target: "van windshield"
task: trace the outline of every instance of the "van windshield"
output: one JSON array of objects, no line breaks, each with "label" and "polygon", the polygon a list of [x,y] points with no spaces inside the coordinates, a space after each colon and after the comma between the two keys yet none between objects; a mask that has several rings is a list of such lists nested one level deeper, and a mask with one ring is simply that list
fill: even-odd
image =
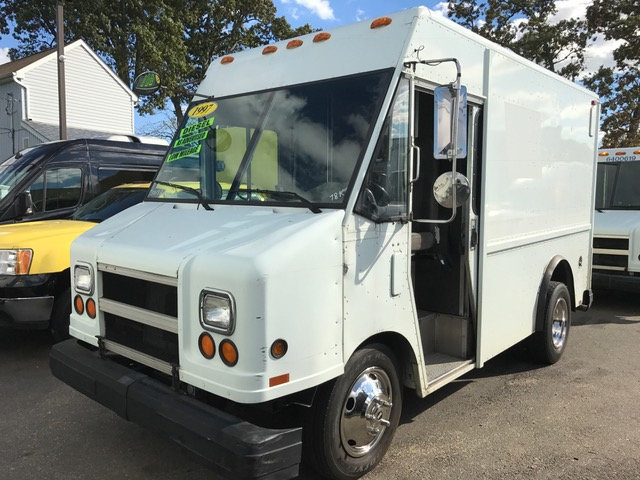
[{"label": "van windshield", "polygon": [[619,209],[640,210],[640,161],[629,161],[631,162],[603,163],[598,163],[597,172],[596,194],[595,209]]},{"label": "van windshield", "polygon": [[387,70],[256,93],[197,102],[190,105],[147,199],[162,201],[175,200],[198,202],[197,193],[208,203],[245,203],[340,208],[346,201],[347,190],[351,184],[389,85],[392,71]]}]

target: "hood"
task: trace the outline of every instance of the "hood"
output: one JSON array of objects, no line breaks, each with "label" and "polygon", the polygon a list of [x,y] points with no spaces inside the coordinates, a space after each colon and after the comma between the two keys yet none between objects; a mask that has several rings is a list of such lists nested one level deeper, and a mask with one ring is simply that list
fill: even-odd
[{"label": "hood", "polygon": [[640,210],[604,210],[601,212],[596,210],[594,221],[594,236],[603,235],[609,235],[630,236],[636,229],[640,229]]},{"label": "hood", "polygon": [[62,272],[69,267],[69,257],[70,245],[75,238],[96,225],[96,223],[71,220],[48,220],[44,221],[27,222],[4,225],[0,226],[0,249],[15,249],[20,248],[33,250],[33,255],[29,274],[36,274]]},{"label": "hood", "polygon": [[214,211],[207,211],[192,204],[183,204],[144,202],[104,222],[78,239],[74,247],[74,259],[84,251],[93,250],[97,262],[174,277],[178,275],[179,268],[187,260],[203,252],[211,252],[218,256],[249,260],[259,258],[271,249],[291,240],[296,234],[313,226],[325,223],[331,216],[331,223],[339,224],[344,215],[342,210],[327,210],[319,214],[315,214],[306,209],[294,207],[275,207],[216,205]]}]

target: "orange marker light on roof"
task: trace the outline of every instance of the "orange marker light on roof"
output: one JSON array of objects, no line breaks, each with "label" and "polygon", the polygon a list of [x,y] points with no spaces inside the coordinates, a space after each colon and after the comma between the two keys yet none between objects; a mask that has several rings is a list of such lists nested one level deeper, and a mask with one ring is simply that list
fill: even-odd
[{"label": "orange marker light on roof", "polygon": [[313,41],[315,43],[317,43],[325,41],[331,38],[331,34],[326,32],[322,32],[315,35]]},{"label": "orange marker light on roof", "polygon": [[234,57],[232,56],[226,56],[222,58],[220,62],[222,64],[226,64],[231,63],[234,61]]},{"label": "orange marker light on roof", "polygon": [[616,156],[620,156],[625,155],[625,152],[623,151],[619,151],[615,153]]},{"label": "orange marker light on roof", "polygon": [[640,154],[640,150],[636,150],[632,153],[636,155]]},{"label": "orange marker light on roof", "polygon": [[268,46],[263,49],[262,54],[265,55],[269,54],[274,53],[277,51],[277,47],[275,46]]},{"label": "orange marker light on roof", "polygon": [[295,39],[288,42],[286,48],[288,49],[292,49],[297,48],[303,45],[303,41],[298,39]]},{"label": "orange marker light on roof", "polygon": [[374,29],[382,27],[387,26],[392,23],[392,19],[388,17],[381,17],[376,19],[371,23],[370,28]]},{"label": "orange marker light on roof", "polygon": [[600,152],[598,155],[601,157],[605,157],[609,156],[609,153],[607,152]]}]

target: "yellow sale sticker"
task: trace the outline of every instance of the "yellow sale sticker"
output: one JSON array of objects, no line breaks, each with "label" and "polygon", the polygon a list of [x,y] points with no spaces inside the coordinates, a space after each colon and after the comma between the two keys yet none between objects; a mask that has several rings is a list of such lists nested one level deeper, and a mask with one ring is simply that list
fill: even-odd
[{"label": "yellow sale sticker", "polygon": [[203,117],[208,115],[214,112],[218,108],[218,104],[214,102],[206,102],[197,105],[191,108],[188,113],[188,116],[194,118]]}]

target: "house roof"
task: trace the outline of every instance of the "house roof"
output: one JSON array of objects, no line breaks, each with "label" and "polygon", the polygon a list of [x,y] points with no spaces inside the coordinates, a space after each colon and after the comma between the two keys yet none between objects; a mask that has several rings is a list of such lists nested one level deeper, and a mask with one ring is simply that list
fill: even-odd
[{"label": "house roof", "polygon": [[[32,68],[36,67],[39,62],[43,61],[47,61],[46,57],[56,54],[56,48],[51,48],[25,58],[0,65],[0,79],[15,74],[26,72]],[[128,93],[134,102],[138,102],[138,97],[113,71],[81,38],[65,45],[65,50],[72,49],[79,47],[83,48],[103,69],[120,87]]]},{"label": "house roof", "polygon": [[28,56],[21,59],[2,64],[0,66],[0,77],[6,76],[16,72],[21,69],[47,56],[55,51],[55,47],[51,49],[48,49],[33,55]]}]

